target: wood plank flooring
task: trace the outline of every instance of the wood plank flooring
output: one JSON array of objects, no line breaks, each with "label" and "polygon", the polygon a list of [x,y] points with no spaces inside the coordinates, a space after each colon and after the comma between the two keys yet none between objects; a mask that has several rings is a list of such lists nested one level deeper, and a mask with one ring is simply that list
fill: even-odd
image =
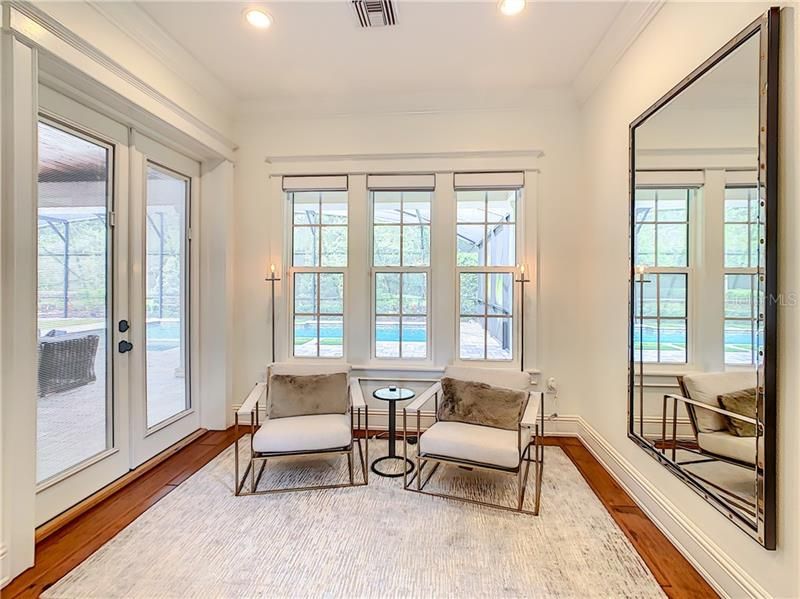
[{"label": "wood plank flooring", "polygon": [[569,438],[559,443],[562,449],[570,458],[618,525],[629,539],[667,595],[672,598],[690,597],[694,598],[719,597],[713,589],[624,491],[577,438]]},{"label": "wood plank flooring", "polygon": [[[126,487],[111,496],[37,544],[35,566],[24,572],[1,591],[3,599],[36,597],[88,557],[154,504],[214,458],[235,440],[233,428],[224,431],[210,431]],[[666,594],[672,598],[691,598],[718,597],[715,592],[619,486],[577,438],[547,437],[547,444],[559,446],[570,458],[641,556]],[[247,433],[248,427],[242,427],[241,434]]]}]

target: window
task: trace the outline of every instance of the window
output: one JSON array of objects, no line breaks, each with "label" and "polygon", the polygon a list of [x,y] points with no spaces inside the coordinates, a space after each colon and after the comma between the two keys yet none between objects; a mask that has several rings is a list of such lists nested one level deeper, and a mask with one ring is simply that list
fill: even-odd
[{"label": "window", "polygon": [[77,130],[41,120],[38,124],[38,219],[37,238],[38,260],[38,380],[36,477],[41,482],[90,459],[112,447],[114,417],[110,367],[113,335],[109,332],[111,301],[111,266],[113,262],[113,229],[107,225],[107,213],[112,208],[113,170],[113,147]]},{"label": "window", "polygon": [[757,276],[760,254],[758,187],[743,187],[729,187],[725,188],[724,249],[724,343],[726,364],[754,364],[756,360],[758,311],[758,286]]},{"label": "window", "polygon": [[298,357],[328,357],[335,358],[344,356],[344,297],[345,275],[348,259],[348,216],[347,191],[296,191],[289,194],[292,206],[293,221],[292,236],[293,295],[293,354]]},{"label": "window", "polygon": [[[149,162],[147,166],[146,209],[147,213],[145,238],[146,242],[145,268],[146,296],[146,385],[147,395],[146,412],[148,429],[191,407],[189,377],[185,375],[189,369],[188,332],[189,312],[187,298],[190,277],[189,266],[189,241],[187,236],[189,215],[190,179]],[[174,373],[170,377],[163,373]]]},{"label": "window", "polygon": [[374,317],[374,350],[376,358],[423,359],[428,358],[428,284],[430,276],[431,250],[431,191],[372,191],[373,229]]},{"label": "window", "polygon": [[645,275],[636,278],[634,303],[635,317],[634,345],[635,359],[655,363],[687,363],[687,358],[689,243],[689,217],[690,199],[694,192],[689,188],[668,188],[646,189],[640,188],[636,190],[634,211],[636,232],[635,265],[646,269]]},{"label": "window", "polygon": [[459,310],[458,357],[463,360],[496,360],[509,361],[513,359],[514,270],[516,263],[516,229],[518,190],[457,190],[456,246]]}]

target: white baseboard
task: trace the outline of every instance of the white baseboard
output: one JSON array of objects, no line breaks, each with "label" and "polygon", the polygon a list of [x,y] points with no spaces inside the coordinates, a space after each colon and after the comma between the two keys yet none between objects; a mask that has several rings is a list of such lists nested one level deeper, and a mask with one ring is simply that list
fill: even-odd
[{"label": "white baseboard", "polygon": [[10,581],[8,558],[8,552],[7,548],[4,544],[0,543],[0,588],[5,587]]},{"label": "white baseboard", "polygon": [[586,447],[660,530],[721,596],[745,596],[759,598],[771,597],[766,590],[751,577],[715,543],[705,533],[594,429],[582,418],[578,416],[579,436]]},{"label": "white baseboard", "polygon": [[[644,436],[649,439],[661,438],[662,432],[662,421],[660,416],[645,416],[643,419]],[[676,434],[676,438],[684,440],[694,440],[695,436],[689,418],[682,418],[678,417],[676,421],[677,425]],[[672,419],[667,419],[667,437],[671,439],[672,431]]]}]

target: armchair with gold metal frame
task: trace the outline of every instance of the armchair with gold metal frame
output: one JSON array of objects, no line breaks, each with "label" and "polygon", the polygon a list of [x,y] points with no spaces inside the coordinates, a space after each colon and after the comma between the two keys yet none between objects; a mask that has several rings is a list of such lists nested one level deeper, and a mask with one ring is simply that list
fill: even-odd
[{"label": "armchair with gold metal frame", "polygon": [[[416,454],[411,456],[416,462],[414,475],[404,474],[404,488],[409,491],[538,516],[540,505],[544,452],[542,441],[544,426],[544,400],[542,392],[530,392],[526,409],[517,431],[457,422],[438,421],[438,403],[442,388],[441,383],[436,383],[403,409],[404,457],[408,459],[408,415],[416,420],[415,433],[417,437]],[[502,505],[425,489],[441,464],[466,468],[515,474],[517,479],[517,505]],[[447,377],[528,391],[531,382],[528,374],[508,369],[465,368],[451,366],[444,371]],[[533,510],[524,509],[527,481],[531,462],[534,462],[534,489],[535,493]],[[425,431],[421,430],[422,411],[433,399],[435,423]],[[430,461],[433,465],[423,477]]]},{"label": "armchair with gold metal frame", "polygon": [[[755,370],[735,370],[719,372],[701,372],[686,374],[676,377],[681,394],[667,394],[663,395],[660,445],[663,456],[670,448],[672,461],[682,465],[677,459],[677,449],[707,457],[706,461],[715,460],[750,469],[764,467],[760,462],[763,457],[763,425],[755,419],[720,407],[719,399],[722,395],[757,387],[757,374]],[[690,422],[696,449],[677,439],[678,407],[681,403],[684,407]],[[730,432],[729,423],[732,419],[756,427],[758,442],[754,437],[738,436]],[[671,440],[667,433],[668,417],[668,404],[672,401],[671,418]]]},{"label": "armchair with gold metal frame", "polygon": [[[357,378],[348,377],[348,390],[350,405],[347,414],[321,414],[270,419],[260,422],[259,403],[268,393],[268,383],[257,383],[235,415],[235,496],[361,486],[368,485],[368,410]],[[349,482],[275,489],[257,490],[268,460],[281,457],[346,455],[347,459]],[[249,455],[245,471],[240,478],[239,437],[239,418],[250,415]],[[311,367],[314,373],[342,372],[342,367]],[[308,367],[281,365],[285,368],[304,374],[312,374]],[[361,475],[357,478],[354,466],[356,447],[358,452]],[[360,437],[362,411],[364,418],[364,448]],[[250,485],[248,489],[244,488],[249,476]],[[271,365],[270,371],[277,365]]]}]

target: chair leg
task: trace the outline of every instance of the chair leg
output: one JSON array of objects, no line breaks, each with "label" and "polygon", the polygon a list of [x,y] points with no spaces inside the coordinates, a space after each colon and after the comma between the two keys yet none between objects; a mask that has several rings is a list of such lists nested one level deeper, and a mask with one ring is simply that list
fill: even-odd
[{"label": "chair leg", "polygon": [[[519,483],[519,488],[518,511],[523,511],[530,465],[530,443],[526,449],[525,455],[523,455],[523,458],[520,463],[520,471],[518,475]],[[525,465],[524,472],[522,467],[523,461]]]},{"label": "chair leg", "polygon": [[350,485],[354,484],[354,463],[352,449],[347,454],[348,468],[349,478]]},{"label": "chair leg", "polygon": [[365,445],[365,461],[363,466],[364,474],[364,479],[365,485],[368,484],[369,472],[369,435],[368,412],[368,406],[365,406],[364,410],[365,412],[365,433],[364,437]]},{"label": "chair leg", "polygon": [[238,410],[235,414],[235,433],[234,456],[235,475],[234,488],[234,492],[235,496],[239,496],[239,486],[240,482],[239,477],[239,427]]},{"label": "chair leg", "polygon": [[[408,434],[407,411],[405,407],[403,409],[403,456],[404,466],[402,480],[403,478],[403,488],[408,489],[410,485],[408,477],[409,472],[408,471],[407,465],[409,461],[408,454]],[[418,450],[418,445],[414,447]],[[417,443],[420,442],[418,438]]]},{"label": "chair leg", "polygon": [[535,433],[536,435],[534,443],[535,443],[536,466],[535,475],[535,491],[534,514],[539,515],[540,506],[544,456],[544,446],[540,437],[540,431],[537,425]]},{"label": "chair leg", "polygon": [[262,460],[261,467],[259,468],[259,472],[256,478],[255,483],[255,487],[257,488],[259,484],[265,469],[267,462],[267,460]]}]

